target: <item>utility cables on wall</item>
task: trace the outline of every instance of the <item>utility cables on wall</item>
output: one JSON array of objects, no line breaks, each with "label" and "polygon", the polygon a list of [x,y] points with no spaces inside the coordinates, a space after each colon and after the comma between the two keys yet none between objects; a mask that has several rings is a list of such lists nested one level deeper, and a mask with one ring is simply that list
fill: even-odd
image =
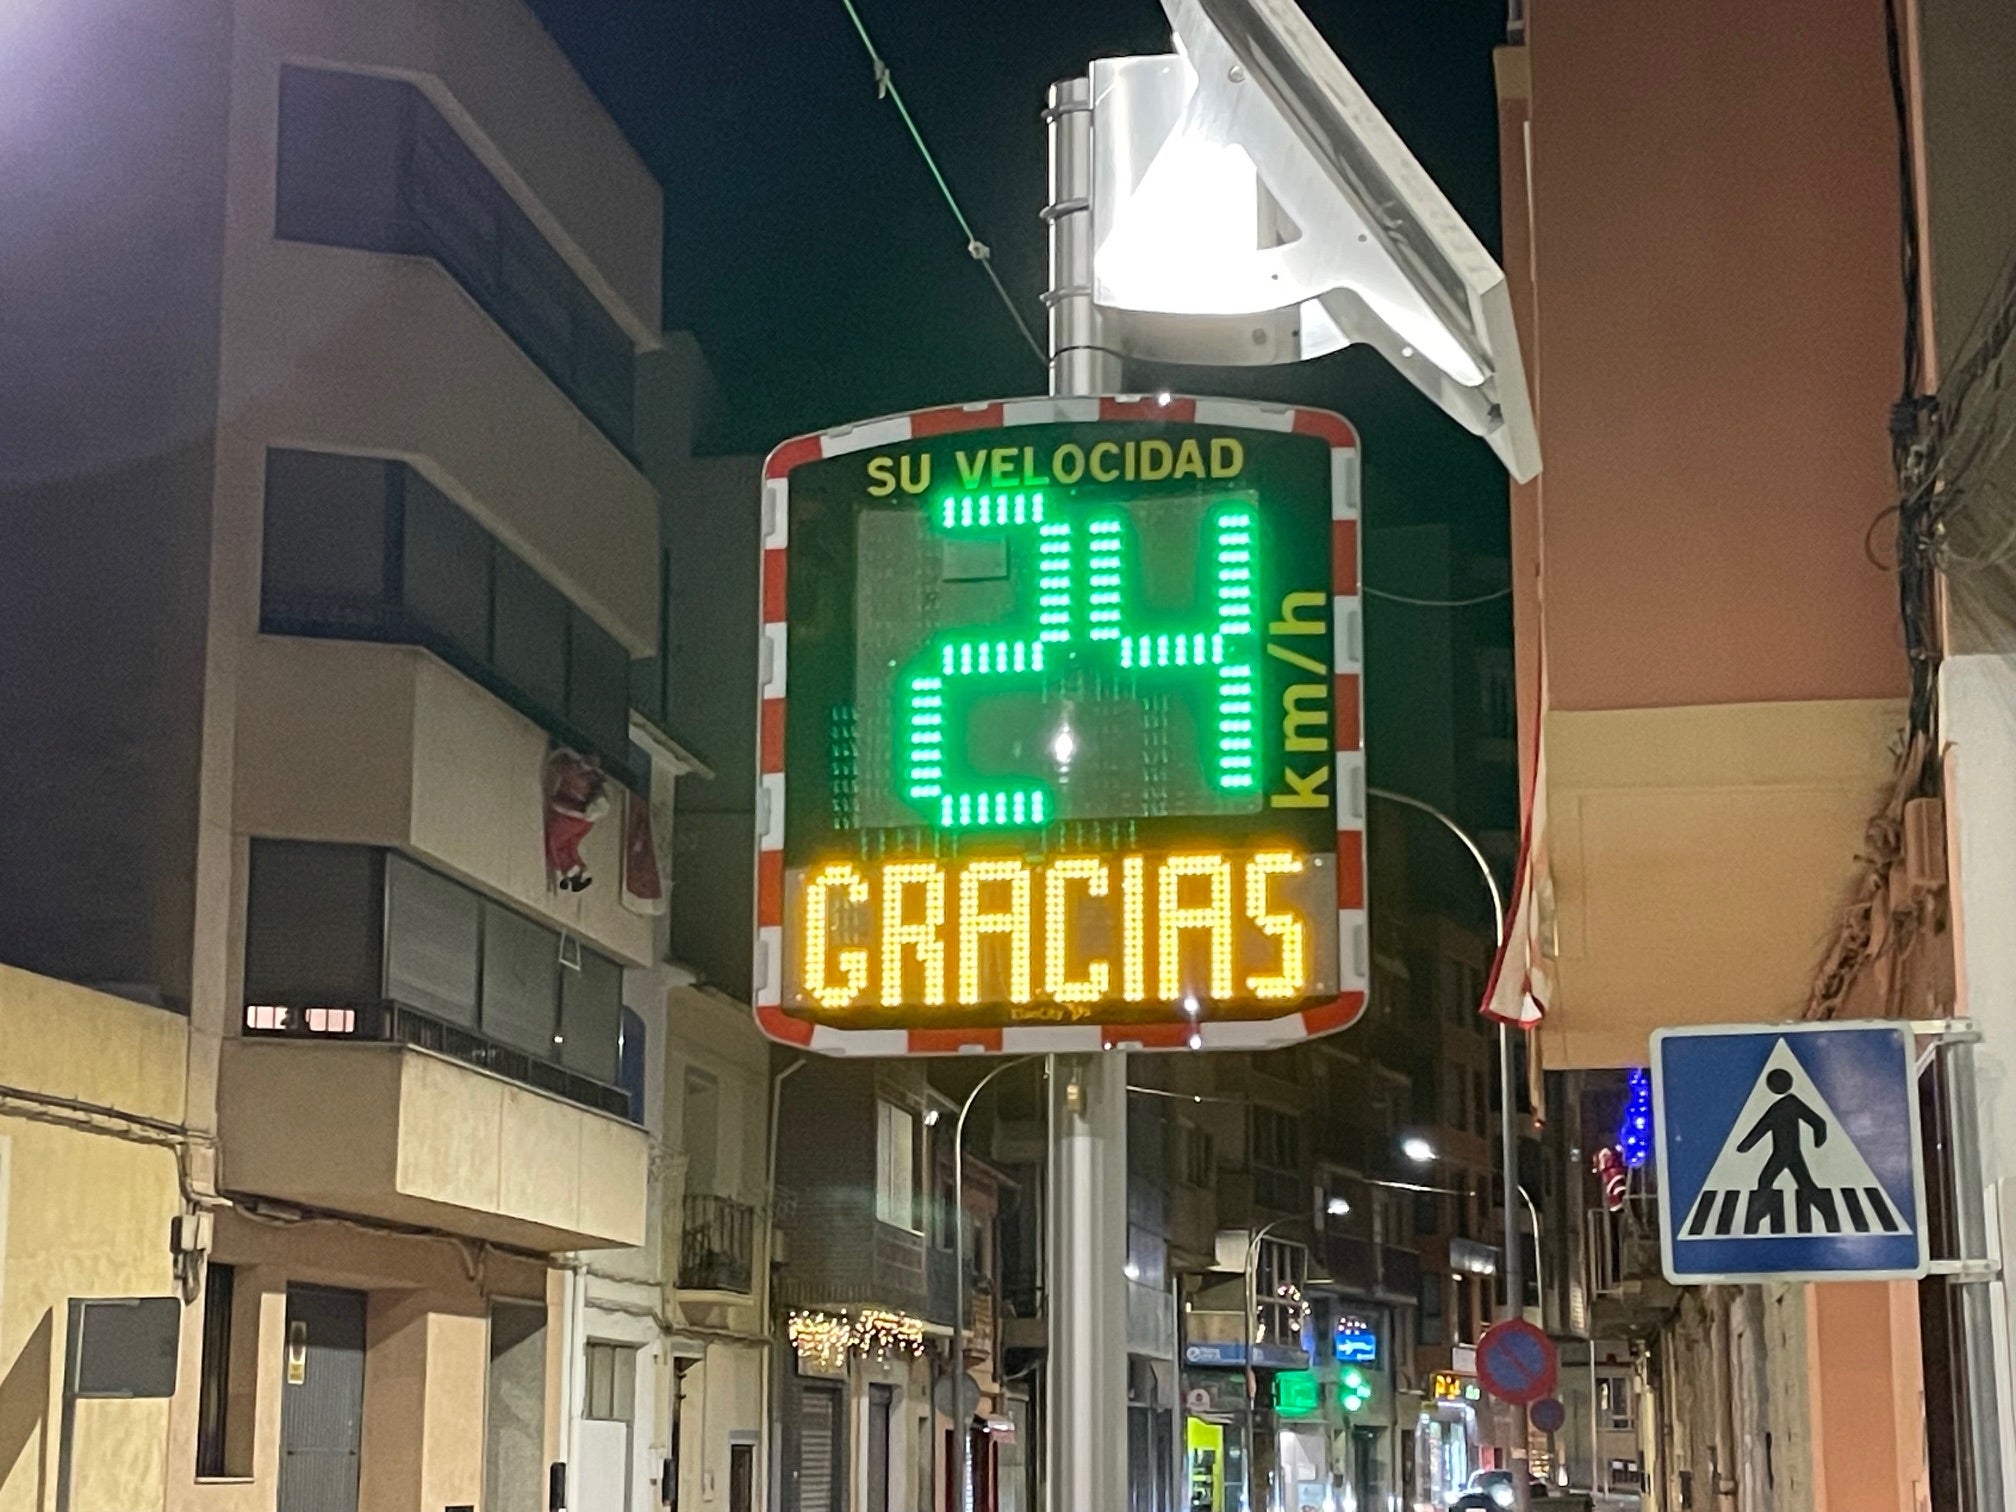
[{"label": "utility cables on wall", "polygon": [[854,0],[840,0],[871,59],[879,98],[887,98],[894,106],[966,240],[966,250],[986,274],[1021,335],[1038,361],[1048,367],[1048,356],[1002,282],[992,262],[991,249],[977,237],[899,91],[888,66],[875,47]]}]

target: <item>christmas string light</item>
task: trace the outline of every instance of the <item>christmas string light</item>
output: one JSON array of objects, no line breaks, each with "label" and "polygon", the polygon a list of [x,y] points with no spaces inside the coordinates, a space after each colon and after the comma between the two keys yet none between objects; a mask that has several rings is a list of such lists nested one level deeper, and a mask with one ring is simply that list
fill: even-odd
[{"label": "christmas string light", "polygon": [[788,1337],[801,1360],[819,1371],[836,1372],[844,1369],[852,1338],[853,1326],[850,1319],[819,1312],[794,1312],[788,1318]]},{"label": "christmas string light", "polygon": [[853,1338],[856,1351],[881,1363],[887,1362],[892,1354],[922,1355],[924,1345],[924,1326],[920,1320],[903,1313],[865,1309],[855,1321]]},{"label": "christmas string light", "polygon": [[922,1320],[897,1312],[869,1308],[855,1318],[815,1311],[794,1311],[789,1315],[787,1334],[800,1358],[815,1368],[831,1373],[844,1370],[850,1353],[885,1364],[895,1355],[921,1356],[926,1332]]}]

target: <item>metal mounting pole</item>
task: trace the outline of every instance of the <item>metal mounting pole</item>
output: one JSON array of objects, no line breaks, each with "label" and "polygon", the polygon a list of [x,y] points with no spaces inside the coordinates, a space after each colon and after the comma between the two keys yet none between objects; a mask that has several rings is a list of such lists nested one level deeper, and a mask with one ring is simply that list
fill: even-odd
[{"label": "metal mounting pole", "polygon": [[[1049,1069],[1049,1205],[1047,1491],[1051,1512],[1116,1512],[1127,1505],[1126,1335],[1125,1331],[1126,1081],[1124,1053],[1053,1055]],[[1050,201],[1043,214],[1049,231],[1050,287],[1047,294],[1052,395],[1088,396],[1117,391],[1121,378],[1118,359],[1099,344],[1099,314],[1092,296],[1092,116],[1089,78],[1075,78],[1053,85],[1045,117],[1049,141]]]}]

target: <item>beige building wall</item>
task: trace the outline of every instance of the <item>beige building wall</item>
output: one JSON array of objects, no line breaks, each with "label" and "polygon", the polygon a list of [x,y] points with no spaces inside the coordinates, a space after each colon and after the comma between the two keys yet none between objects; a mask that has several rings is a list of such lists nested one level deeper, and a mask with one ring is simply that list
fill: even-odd
[{"label": "beige building wall", "polygon": [[[1866,554],[1895,498],[1888,425],[1902,376],[1903,324],[1897,130],[1878,0],[1796,0],[1744,13],[1740,29],[1717,7],[1622,8],[1602,0],[1528,0],[1525,47],[1505,50],[1498,66],[1509,272],[1531,369],[1545,473],[1513,494],[1514,584],[1525,711],[1545,678],[1548,835],[1543,912],[1556,989],[1537,1041],[1548,1069],[1645,1064],[1656,1027],[1799,1018],[1892,777],[1908,682],[1893,575]],[[1921,1375],[1912,1287],[1691,1288],[1656,1343],[1658,1505],[1677,1507],[1684,1473],[1697,1506],[1910,1510],[1924,1503]],[[1898,1008],[1919,1018],[1948,1011],[1929,997]]]},{"label": "beige building wall", "polygon": [[1657,1025],[1789,1017],[1800,1010],[1887,775],[1906,682],[1891,576],[1864,557],[1864,534],[1893,497],[1887,429],[1901,352],[1896,156],[1880,7],[1797,0],[1745,17],[1739,44],[1712,6],[1645,12],[1592,0],[1531,0],[1525,48],[1506,49],[1498,68],[1507,207],[1507,266],[1531,371],[1546,471],[1514,494],[1515,603],[1527,719],[1545,660],[1556,996],[1539,1038],[1550,1068],[1639,1062]]},{"label": "beige building wall", "polygon": [[[183,1120],[184,1021],[175,1016],[0,965],[0,1512],[44,1512],[53,1505],[69,1300],[74,1297],[163,1296],[177,1292],[170,1236],[173,1219],[185,1210],[178,1181],[178,1128]],[[169,1406],[167,1401],[96,1401],[79,1404],[76,1427],[76,1512],[111,1512],[162,1505]],[[62,1107],[46,1099],[91,1106],[92,1112]]]},{"label": "beige building wall", "polygon": [[555,894],[544,865],[542,773],[551,741],[546,731],[419,647],[306,637],[255,636],[247,644],[241,665],[234,821],[240,835],[362,844],[394,848],[560,927],[631,966],[653,960],[655,919],[623,907],[620,890],[625,795],[614,790],[609,811],[583,843],[580,854],[596,884],[581,893]]}]

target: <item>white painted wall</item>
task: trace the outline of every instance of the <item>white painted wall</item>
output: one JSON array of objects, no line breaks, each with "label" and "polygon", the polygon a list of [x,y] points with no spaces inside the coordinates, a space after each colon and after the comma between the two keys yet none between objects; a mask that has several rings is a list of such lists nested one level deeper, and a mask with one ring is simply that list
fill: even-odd
[{"label": "white painted wall", "polygon": [[[1980,1028],[1982,1039],[1976,1050],[1976,1095],[1991,1241],[2003,1257],[2016,1248],[2016,656],[1968,655],[1947,658],[1940,673],[1941,712],[1949,762],[1948,817],[1958,946],[1960,1007]],[[2016,1500],[2016,1373],[2012,1371],[2010,1340],[2016,1327],[2007,1280],[1993,1285],[2001,1422],[2000,1455],[2006,1499]]]}]

